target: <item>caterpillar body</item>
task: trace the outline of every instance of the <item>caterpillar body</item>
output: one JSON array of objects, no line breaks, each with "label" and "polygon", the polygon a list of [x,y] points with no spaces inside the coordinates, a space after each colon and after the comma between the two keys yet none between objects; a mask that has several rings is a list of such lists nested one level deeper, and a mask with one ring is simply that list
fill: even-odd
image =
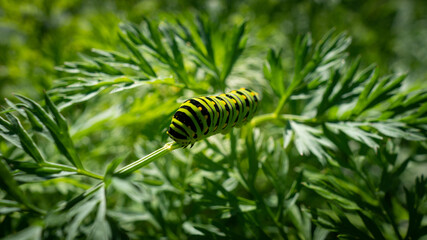
[{"label": "caterpillar body", "polygon": [[173,117],[167,134],[176,142],[185,148],[189,145],[193,146],[195,142],[216,134],[221,133],[226,134],[234,127],[240,127],[252,119],[256,111],[259,99],[258,93],[249,89],[241,88],[242,89],[232,91],[228,93],[215,96],[191,98],[184,102],[177,110]]}]

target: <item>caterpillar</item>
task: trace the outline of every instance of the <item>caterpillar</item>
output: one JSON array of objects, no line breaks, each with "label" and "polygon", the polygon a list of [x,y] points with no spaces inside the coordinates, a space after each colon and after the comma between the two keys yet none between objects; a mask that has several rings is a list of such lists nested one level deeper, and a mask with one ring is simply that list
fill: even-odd
[{"label": "caterpillar", "polygon": [[174,115],[167,133],[173,140],[185,148],[189,145],[193,146],[195,142],[216,134],[221,133],[226,134],[234,127],[240,127],[252,119],[256,111],[259,99],[258,93],[249,89],[241,88],[241,89],[232,91],[228,93],[215,96],[191,98],[182,103]]}]

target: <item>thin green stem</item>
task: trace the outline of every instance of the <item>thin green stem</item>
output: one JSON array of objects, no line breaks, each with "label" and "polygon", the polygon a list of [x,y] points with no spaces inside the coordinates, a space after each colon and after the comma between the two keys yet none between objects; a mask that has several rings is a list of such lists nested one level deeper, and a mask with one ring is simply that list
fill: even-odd
[{"label": "thin green stem", "polygon": [[86,197],[90,196],[91,195],[97,191],[101,188],[105,186],[105,183],[104,182],[100,182],[94,186],[87,191],[85,192],[83,196]]},{"label": "thin green stem", "polygon": [[[384,211],[386,215],[387,220],[388,219],[392,226],[393,230],[394,231],[396,236],[397,236],[399,240],[403,240],[403,239],[400,233],[397,225],[392,216],[390,212],[386,211]],[[384,209],[382,206],[381,208],[384,210]]]},{"label": "thin green stem", "polygon": [[[283,108],[285,104],[289,98],[292,94],[295,88],[299,85],[302,80],[302,76],[301,76],[298,74],[294,74],[294,76],[290,85],[284,94],[281,98],[274,113],[275,115],[279,115]],[[299,73],[298,70],[297,73]]]},{"label": "thin green stem", "polygon": [[103,176],[101,176],[95,173],[93,173],[89,171],[82,169],[78,169],[77,173],[88,176],[94,178],[102,180],[104,179]]},{"label": "thin green stem", "polygon": [[78,169],[74,167],[66,165],[48,162],[45,162],[40,164],[40,166],[46,167],[50,167],[63,170],[63,171],[74,172],[79,173],[77,174],[88,176],[97,179],[103,180],[103,177],[95,173],[82,169]]},{"label": "thin green stem", "polygon": [[315,122],[315,119],[307,117],[296,115],[288,114],[284,114],[278,115],[275,113],[268,113],[270,114],[265,114],[257,116],[252,119],[251,124],[252,126],[256,126],[262,123],[269,121],[277,120],[281,121],[285,121],[294,120],[302,122]]},{"label": "thin green stem", "polygon": [[250,182],[249,188],[255,198],[257,202],[257,205],[260,205],[261,209],[262,207],[267,214],[267,216],[272,220],[274,224],[277,228],[282,238],[286,240],[288,239],[287,234],[284,232],[283,227],[282,225],[274,215],[274,214],[271,209],[265,202],[264,200],[256,189],[252,182],[251,184]]},{"label": "thin green stem", "polygon": [[7,113],[14,112],[17,110],[9,108],[7,109],[6,109],[2,111],[0,111],[0,115]]},{"label": "thin green stem", "polygon": [[257,116],[256,116],[251,120],[250,124],[253,128],[254,127],[261,124],[262,123],[273,120],[277,119],[277,115],[274,113],[268,113],[270,114],[265,114]]},{"label": "thin green stem", "polygon": [[78,169],[74,167],[66,165],[54,163],[48,162],[44,162],[40,164],[38,164],[42,167],[49,167],[63,170],[64,171],[73,172],[77,172]]},{"label": "thin green stem", "polygon": [[318,66],[318,63],[316,62],[311,61],[305,65],[304,69],[300,70],[302,66],[299,66],[299,64],[296,64],[295,72],[292,80],[291,83],[284,94],[281,98],[274,113],[275,115],[279,115],[283,108],[285,104],[296,88],[298,88],[303,81],[304,78]]},{"label": "thin green stem", "polygon": [[131,173],[145,166],[158,158],[159,158],[176,149],[181,148],[181,145],[175,142],[169,142],[162,147],[151,153],[134,162],[123,167],[115,172],[114,175],[119,176],[126,176]]},{"label": "thin green stem", "polygon": [[281,98],[274,113],[275,115],[279,115],[284,106],[290,95],[292,91],[287,91]]},{"label": "thin green stem", "polygon": [[77,196],[72,199],[65,204],[58,208],[57,211],[59,211],[72,208],[74,206],[83,199],[84,199],[90,196],[100,189],[101,188],[105,186],[105,184],[104,182],[100,182],[98,183],[90,188],[91,189],[86,190],[84,193]]},{"label": "thin green stem", "polygon": [[[159,149],[130,164],[116,171],[114,174],[118,176],[125,176],[152,162],[153,161],[158,158],[165,155],[170,152],[182,146],[174,142],[169,142]],[[78,169],[71,166],[54,163],[46,162],[39,165],[45,167],[50,167],[63,170],[63,171],[74,172],[78,174],[101,180],[105,180],[103,176],[97,174],[84,169]]]},{"label": "thin green stem", "polygon": [[47,212],[44,210],[32,205],[33,204],[27,204],[26,206],[28,209],[41,215],[46,215]]}]

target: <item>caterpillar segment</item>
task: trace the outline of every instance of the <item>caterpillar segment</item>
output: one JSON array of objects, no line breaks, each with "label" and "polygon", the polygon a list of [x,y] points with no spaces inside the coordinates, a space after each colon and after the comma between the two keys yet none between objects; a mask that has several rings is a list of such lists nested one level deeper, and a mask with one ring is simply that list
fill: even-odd
[{"label": "caterpillar segment", "polygon": [[249,89],[241,88],[241,89],[232,91],[228,93],[215,96],[191,98],[186,101],[180,106],[174,115],[167,133],[175,142],[179,143],[182,147],[193,146],[195,142],[199,141],[208,137],[219,133],[226,134],[234,127],[240,127],[251,120],[256,112],[259,99],[259,94]]}]

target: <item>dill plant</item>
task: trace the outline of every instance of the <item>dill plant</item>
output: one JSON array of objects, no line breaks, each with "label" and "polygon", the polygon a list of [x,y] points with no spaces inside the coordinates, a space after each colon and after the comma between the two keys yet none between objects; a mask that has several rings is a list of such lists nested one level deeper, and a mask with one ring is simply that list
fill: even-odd
[{"label": "dill plant", "polygon": [[[31,238],[36,239],[129,239],[152,238],[183,239],[335,239],[418,239],[427,234],[427,226],[425,221],[427,180],[424,176],[426,158],[427,88],[407,81],[407,75],[380,75],[376,66],[362,67],[361,58],[347,59],[347,48],[352,43],[349,36],[331,31],[315,42],[309,34],[296,38],[291,67],[282,63],[284,53],[275,46],[265,54],[265,58],[253,67],[250,54],[261,54],[249,50],[250,36],[245,22],[232,26],[218,26],[204,16],[186,21],[157,22],[146,19],[139,25],[123,23],[118,34],[123,47],[116,51],[95,49],[78,62],[68,62],[58,68],[65,76],[55,82],[54,87],[45,93],[44,102],[17,95],[15,101],[7,100],[0,118],[1,153],[0,170],[1,201],[0,206],[2,235],[17,239]],[[251,87],[263,96],[257,115],[249,124],[226,135],[216,135],[196,143],[193,149],[183,149],[166,138],[165,131],[180,101],[189,98],[223,92],[236,87]]]}]

